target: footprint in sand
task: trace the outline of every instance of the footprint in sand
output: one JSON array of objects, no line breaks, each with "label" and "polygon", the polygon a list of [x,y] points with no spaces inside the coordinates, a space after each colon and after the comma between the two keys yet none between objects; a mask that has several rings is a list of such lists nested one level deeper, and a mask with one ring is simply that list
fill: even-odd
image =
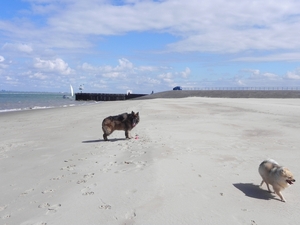
[{"label": "footprint in sand", "polygon": [[105,173],[111,170],[112,167],[118,165],[116,161],[112,162],[110,162],[105,164],[104,166],[105,167],[100,170]]},{"label": "footprint in sand", "polygon": [[7,219],[11,217],[11,215],[9,214],[7,214],[1,217],[3,219]]},{"label": "footprint in sand", "polygon": [[60,175],[62,176],[58,176],[50,179],[51,180],[59,180],[65,177],[63,176],[65,175]]},{"label": "footprint in sand", "polygon": [[87,181],[88,180],[80,179],[82,180],[78,180],[77,183],[78,184],[86,183]]},{"label": "footprint in sand", "polygon": [[103,205],[99,206],[99,209],[105,209],[106,210],[111,209],[111,206],[106,204],[107,205]]},{"label": "footprint in sand", "polygon": [[139,161],[135,162],[131,161],[125,161],[124,164],[128,164],[128,165],[132,164],[135,165],[135,169],[139,170],[143,170],[141,169],[147,165],[147,161]]},{"label": "footprint in sand", "polygon": [[42,194],[46,194],[54,192],[56,190],[50,189],[48,190],[42,191]]},{"label": "footprint in sand", "polygon": [[57,211],[61,206],[61,204],[56,204],[52,205],[49,203],[42,203],[42,204],[37,207],[40,208],[45,208],[49,211],[46,212],[46,214],[53,213],[57,212]]},{"label": "footprint in sand", "polygon": [[90,187],[87,187],[81,190],[82,195],[86,196],[93,195],[94,195],[94,191],[92,191]]},{"label": "footprint in sand", "polygon": [[43,203],[39,205],[38,208],[45,208],[50,207],[50,204],[48,203]]},{"label": "footprint in sand", "polygon": [[7,205],[3,205],[5,206],[0,206],[0,212],[6,209],[7,207]]},{"label": "footprint in sand", "polygon": [[130,156],[130,158],[134,158],[142,156],[142,155],[148,153],[145,151],[132,150],[129,152],[133,155]]},{"label": "footprint in sand", "polygon": [[79,158],[78,161],[83,161],[87,160],[87,157],[83,158]]},{"label": "footprint in sand", "polygon": [[21,197],[25,196],[31,192],[35,190],[32,188],[33,189],[29,189],[20,194],[20,196],[23,196]]},{"label": "footprint in sand", "polygon": [[93,178],[95,174],[96,173],[90,173],[85,175],[84,174],[83,179],[77,181],[77,184],[86,183],[88,179]]},{"label": "footprint in sand", "polygon": [[75,169],[76,165],[68,165],[70,166],[62,167],[61,170],[73,171]]},{"label": "footprint in sand", "polygon": [[69,162],[74,160],[71,159],[67,159],[69,160],[64,160],[64,162]]},{"label": "footprint in sand", "polygon": [[111,209],[111,205],[107,204],[100,198],[100,200],[103,204],[99,206],[99,209],[103,209],[108,210],[106,209]]},{"label": "footprint in sand", "polygon": [[104,173],[105,173],[109,172],[111,169],[106,167],[100,170]]},{"label": "footprint in sand", "polygon": [[94,177],[95,173],[91,173],[84,175],[83,179],[84,178],[85,179],[89,179],[93,177]]},{"label": "footprint in sand", "polygon": [[139,161],[135,163],[136,167],[136,168],[140,169],[146,166],[147,165],[147,161]]},{"label": "footprint in sand", "polygon": [[125,219],[129,220],[133,220],[136,216],[136,214],[134,210],[131,211],[126,213],[125,215]]},{"label": "footprint in sand", "polygon": [[4,154],[1,152],[0,155],[0,159],[8,158],[8,155]]},{"label": "footprint in sand", "polygon": [[61,204],[57,204],[53,205],[50,205],[48,208],[48,210],[46,214],[53,213],[57,212],[57,211],[61,206]]},{"label": "footprint in sand", "polygon": [[[131,161],[127,160],[122,163],[118,164],[119,165],[124,164],[122,165],[126,165],[126,167],[120,170],[115,171],[115,173],[123,173],[129,171],[136,171],[143,170],[144,167],[147,166],[147,161],[140,161],[134,162],[136,161]],[[104,169],[101,170],[104,171]]]}]

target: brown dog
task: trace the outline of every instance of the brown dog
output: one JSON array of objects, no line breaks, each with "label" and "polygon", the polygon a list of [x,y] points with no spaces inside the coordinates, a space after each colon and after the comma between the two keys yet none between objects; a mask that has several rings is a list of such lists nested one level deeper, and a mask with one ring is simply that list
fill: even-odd
[{"label": "brown dog", "polygon": [[279,166],[277,162],[271,159],[269,159],[264,161],[259,165],[259,172],[263,180],[262,181],[260,185],[261,186],[262,186],[264,182],[265,182],[270,193],[271,191],[269,185],[269,184],[273,186],[274,191],[280,198],[284,203],[286,201],[283,196],[281,192],[284,189],[295,182],[295,178],[294,180],[293,175],[288,168],[284,168],[286,167]]},{"label": "brown dog", "polygon": [[104,131],[103,137],[105,141],[108,141],[107,137],[116,130],[124,130],[125,132],[125,137],[127,138],[131,138],[130,136],[130,132],[139,122],[140,121],[139,112],[135,113],[133,111],[129,114],[130,113],[125,113],[118,115],[114,116],[110,116],[104,119],[102,123],[102,127],[103,133]]}]

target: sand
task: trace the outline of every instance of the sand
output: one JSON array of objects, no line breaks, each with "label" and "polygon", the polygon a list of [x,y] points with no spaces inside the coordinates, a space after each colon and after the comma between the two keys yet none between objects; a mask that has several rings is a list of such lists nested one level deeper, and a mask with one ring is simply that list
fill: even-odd
[{"label": "sand", "polygon": [[[90,224],[150,224],[168,225],[181,224],[297,224],[300,218],[299,186],[297,182],[282,193],[288,202],[282,203],[277,196],[267,192],[266,186],[259,187],[261,179],[258,173],[258,166],[263,159],[272,158],[290,169],[297,180],[300,170],[299,157],[300,99],[238,99],[190,97],[177,99],[160,99],[108,102],[85,106],[4,113],[0,114],[0,130],[1,134],[0,151],[0,224],[36,224],[70,224],[74,225]],[[125,140],[124,132],[118,131],[109,136],[110,142],[103,142],[102,137],[101,121],[107,116],[132,111],[140,111],[141,121],[131,132],[133,139]]]}]

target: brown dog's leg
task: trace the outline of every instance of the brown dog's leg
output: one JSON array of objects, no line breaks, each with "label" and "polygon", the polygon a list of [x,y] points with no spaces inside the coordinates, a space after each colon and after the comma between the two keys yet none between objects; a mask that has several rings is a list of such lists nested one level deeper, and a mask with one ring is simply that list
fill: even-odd
[{"label": "brown dog's leg", "polygon": [[103,136],[104,140],[107,141],[108,141],[107,136],[109,136],[104,133]]},{"label": "brown dog's leg", "polygon": [[104,140],[107,141],[108,141],[107,137],[112,133],[113,133],[114,129],[112,128],[114,128],[114,124],[112,124],[112,123],[109,119],[105,119],[102,124],[103,136]]},{"label": "brown dog's leg", "polygon": [[125,137],[128,139],[132,138],[130,137],[130,133],[129,130],[125,130]]}]

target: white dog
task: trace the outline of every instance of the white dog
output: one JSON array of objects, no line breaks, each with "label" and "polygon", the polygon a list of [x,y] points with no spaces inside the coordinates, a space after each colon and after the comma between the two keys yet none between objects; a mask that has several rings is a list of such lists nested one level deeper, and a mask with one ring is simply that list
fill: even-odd
[{"label": "white dog", "polygon": [[270,159],[263,161],[259,166],[259,170],[258,168],[259,173],[263,179],[260,185],[261,186],[262,186],[264,182],[265,182],[269,191],[271,192],[270,187],[269,189],[269,184],[273,186],[274,191],[280,198],[283,202],[286,202],[281,192],[283,190],[295,182],[295,178],[294,180],[293,175],[288,168],[284,168],[286,167],[279,166],[277,162],[271,159]]}]

